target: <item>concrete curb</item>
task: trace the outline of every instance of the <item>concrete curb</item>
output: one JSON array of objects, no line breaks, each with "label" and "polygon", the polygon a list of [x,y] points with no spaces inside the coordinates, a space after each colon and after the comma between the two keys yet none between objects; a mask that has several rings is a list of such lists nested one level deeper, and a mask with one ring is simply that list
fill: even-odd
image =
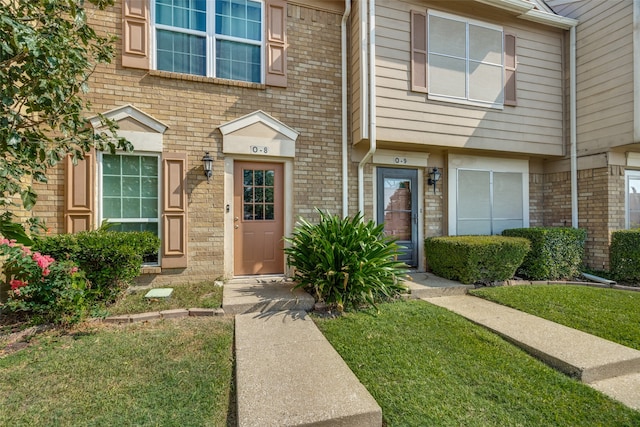
[{"label": "concrete curb", "polygon": [[173,319],[189,317],[201,317],[222,316],[226,314],[222,308],[207,309],[209,308],[191,308],[189,309],[175,309],[156,312],[150,312],[126,315],[111,316],[107,317],[102,320],[104,323],[119,324],[142,322],[165,319]]}]

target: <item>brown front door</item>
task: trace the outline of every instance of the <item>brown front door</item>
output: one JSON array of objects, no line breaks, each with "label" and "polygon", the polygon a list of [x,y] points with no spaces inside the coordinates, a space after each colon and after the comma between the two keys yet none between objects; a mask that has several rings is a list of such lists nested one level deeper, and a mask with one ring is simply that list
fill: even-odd
[{"label": "brown front door", "polygon": [[283,195],[284,179],[284,169],[282,164],[270,163],[235,162],[234,167],[234,275],[279,274],[284,273],[284,244],[283,240],[284,230],[284,199]]}]

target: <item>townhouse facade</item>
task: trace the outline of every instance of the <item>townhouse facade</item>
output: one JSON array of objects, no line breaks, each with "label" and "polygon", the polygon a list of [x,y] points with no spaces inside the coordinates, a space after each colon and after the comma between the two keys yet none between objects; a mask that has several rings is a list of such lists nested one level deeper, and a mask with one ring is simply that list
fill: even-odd
[{"label": "townhouse facade", "polygon": [[[635,124],[627,93],[610,117],[626,116],[626,144],[618,136],[605,158],[622,164],[603,163],[597,148],[608,129],[590,129],[600,101],[591,102],[588,89],[576,98],[574,83],[605,78],[601,68],[580,74],[594,55],[588,46],[578,44],[577,74],[574,41],[598,37],[579,13],[541,0],[475,0],[450,2],[413,0],[290,1],[276,0],[122,0],[112,9],[92,15],[95,27],[103,33],[119,35],[121,42],[115,62],[97,69],[90,82],[91,115],[103,114],[119,123],[120,133],[134,144],[134,153],[89,153],[83,162],[55,170],[33,213],[44,218],[54,233],[93,229],[105,220],[124,230],[151,230],[163,240],[158,260],[145,267],[141,282],[157,284],[287,272],[282,236],[290,235],[298,217],[316,218],[315,207],[343,216],[363,212],[366,218],[385,223],[385,231],[406,247],[401,258],[416,270],[427,269],[422,241],[430,235],[497,234],[507,228],[550,225],[586,227],[588,231],[587,262],[593,267],[607,266],[609,232],[630,225],[623,222],[635,199],[625,202],[626,187],[640,177],[629,170],[640,161],[632,152]],[[212,170],[208,177],[204,168],[211,158]],[[620,6],[620,16],[633,11]],[[91,121],[99,133],[99,120]]]}]

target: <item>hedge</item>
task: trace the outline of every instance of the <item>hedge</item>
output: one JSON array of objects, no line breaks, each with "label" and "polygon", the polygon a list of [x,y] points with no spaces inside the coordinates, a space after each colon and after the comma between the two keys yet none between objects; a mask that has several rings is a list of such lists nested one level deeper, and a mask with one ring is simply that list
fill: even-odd
[{"label": "hedge", "polygon": [[640,282],[640,229],[634,229],[630,230],[620,230],[612,233],[610,249],[610,269],[611,275],[615,280],[625,282],[632,282],[636,283]]},{"label": "hedge", "polygon": [[468,284],[479,282],[503,281],[511,278],[529,250],[530,244],[528,240],[523,238],[496,236],[454,236],[450,237],[434,237],[425,239],[425,251],[428,264],[431,271],[438,276]]},{"label": "hedge", "polygon": [[571,278],[578,275],[583,262],[584,252],[584,246],[586,238],[586,230],[566,227],[534,227],[530,228],[505,229],[502,234],[506,236],[527,238],[531,243],[531,250],[525,258],[522,264],[517,270],[516,274],[531,280],[558,280]]},{"label": "hedge", "polygon": [[82,232],[75,234],[64,234],[41,238],[37,238],[34,242],[33,249],[50,255],[59,260],[69,259],[77,263],[80,268],[84,271],[91,284],[91,299],[108,303],[116,299],[120,294],[140,272],[144,257],[150,254],[157,254],[160,244],[158,237],[149,232],[121,232],[97,230]]}]

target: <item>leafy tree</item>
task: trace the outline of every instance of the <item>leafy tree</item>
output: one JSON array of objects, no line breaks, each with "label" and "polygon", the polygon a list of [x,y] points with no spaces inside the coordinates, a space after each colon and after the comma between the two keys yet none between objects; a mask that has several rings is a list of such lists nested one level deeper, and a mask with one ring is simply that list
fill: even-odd
[{"label": "leafy tree", "polygon": [[[111,62],[114,56],[114,36],[101,36],[88,24],[87,15],[89,11],[82,0],[0,0],[0,21],[0,207],[6,211],[0,218],[0,234],[11,221],[10,207],[15,205],[15,196],[20,196],[22,206],[29,211],[36,202],[37,195],[32,183],[47,183],[47,170],[71,153],[75,162],[92,148],[114,152],[118,147],[130,151],[131,145],[125,139],[117,137],[115,123],[102,117],[106,132],[96,134],[83,113],[90,110],[90,104],[83,95],[88,91],[87,81],[98,64]],[[87,0],[101,11],[113,5],[114,0]]]}]

